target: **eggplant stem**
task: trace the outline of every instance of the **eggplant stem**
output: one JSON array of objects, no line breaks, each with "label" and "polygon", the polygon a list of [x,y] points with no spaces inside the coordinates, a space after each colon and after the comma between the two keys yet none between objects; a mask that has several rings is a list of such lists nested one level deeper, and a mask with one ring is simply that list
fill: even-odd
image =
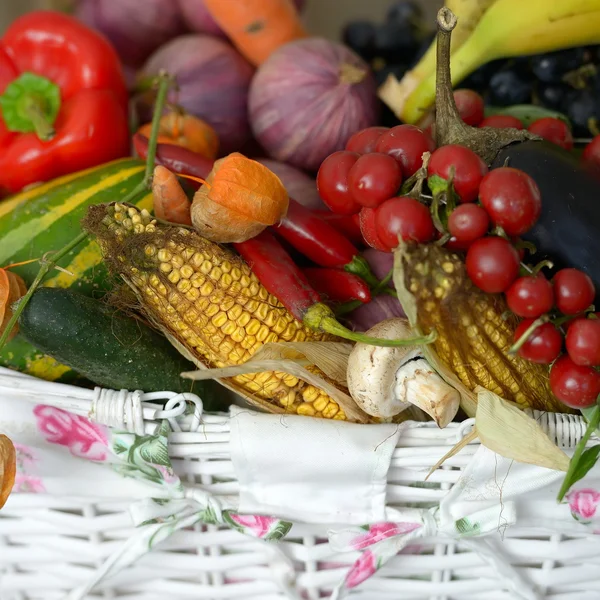
[{"label": "eggplant stem", "polygon": [[436,93],[435,108],[436,122],[435,127],[437,147],[445,145],[456,144],[464,146],[470,149],[480,156],[488,165],[492,164],[500,150],[513,143],[521,141],[542,139],[525,130],[518,130],[511,128],[493,128],[489,127],[477,128],[469,126],[462,121],[454,99],[451,76],[450,61],[451,34],[457,23],[457,18],[450,9],[444,7],[439,10],[437,17],[438,32],[437,36]]}]

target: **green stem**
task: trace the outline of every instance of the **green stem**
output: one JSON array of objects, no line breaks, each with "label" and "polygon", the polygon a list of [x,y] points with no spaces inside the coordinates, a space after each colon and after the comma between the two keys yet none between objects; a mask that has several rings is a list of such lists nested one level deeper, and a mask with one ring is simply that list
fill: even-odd
[{"label": "green stem", "polygon": [[34,97],[28,97],[23,101],[22,110],[23,114],[28,118],[35,129],[36,135],[43,141],[50,141],[55,135],[55,130],[54,128],[45,115],[43,108],[39,100]]},{"label": "green stem", "polygon": [[304,324],[315,330],[324,332],[348,340],[374,346],[385,347],[397,347],[423,345],[432,343],[437,338],[437,334],[434,330],[428,336],[400,339],[388,339],[371,337],[361,333],[351,331],[336,320],[334,315],[330,308],[323,304],[318,303],[311,306],[306,312],[303,319]]},{"label": "green stem", "polygon": [[41,267],[35,279],[25,295],[21,299],[18,303],[17,309],[15,310],[4,331],[0,337],[0,351],[4,346],[10,333],[16,324],[19,317],[34,292],[51,269],[66,255],[70,252],[78,245],[87,238],[88,234],[86,232],[82,232],[73,240],[67,245],[55,253],[51,259],[43,259],[41,263]]},{"label": "green stem", "polygon": [[527,341],[529,338],[538,327],[548,321],[548,317],[544,315],[533,322],[509,350],[508,353],[511,354],[516,354]]},{"label": "green stem", "polygon": [[558,494],[557,501],[561,502],[568,491],[575,472],[577,470],[579,461],[586,447],[587,443],[600,424],[600,406],[595,406],[592,414],[589,420],[587,428],[582,438],[578,444],[574,453],[570,461],[568,470]]},{"label": "green stem", "polygon": [[376,288],[380,283],[376,276],[373,273],[370,266],[365,258],[356,254],[350,263],[344,264],[344,270],[361,278],[368,284],[371,289]]},{"label": "green stem", "polygon": [[357,300],[352,300],[338,305],[335,309],[335,315],[339,317],[347,314],[351,312],[364,305],[363,301]]}]

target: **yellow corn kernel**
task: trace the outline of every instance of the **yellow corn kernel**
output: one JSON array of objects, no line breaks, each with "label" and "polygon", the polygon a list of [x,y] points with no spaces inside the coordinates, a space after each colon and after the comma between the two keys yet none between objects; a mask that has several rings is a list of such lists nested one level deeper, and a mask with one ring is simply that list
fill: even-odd
[{"label": "yellow corn kernel", "polygon": [[[103,212],[96,236],[104,253],[115,257],[115,270],[131,283],[147,317],[160,324],[194,356],[209,367],[223,367],[247,362],[265,343],[281,341],[311,341],[332,340],[330,336],[309,329],[291,315],[278,300],[263,287],[247,265],[228,249],[209,242],[190,230],[157,224],[147,212],[116,205],[93,208]],[[292,375],[281,372],[264,372],[239,375],[231,379],[249,393],[287,411],[302,415],[341,419],[347,418],[337,404],[322,391]],[[144,233],[142,252],[137,251],[134,244],[122,244],[123,237],[133,237]]]}]

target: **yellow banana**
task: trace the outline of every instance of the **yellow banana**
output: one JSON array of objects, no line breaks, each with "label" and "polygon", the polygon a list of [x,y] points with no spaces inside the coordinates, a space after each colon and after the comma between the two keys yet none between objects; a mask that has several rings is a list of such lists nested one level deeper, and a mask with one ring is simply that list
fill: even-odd
[{"label": "yellow banana", "polygon": [[[396,114],[400,119],[403,105],[420,83],[435,73],[436,59],[436,41],[434,40],[424,55],[414,68],[407,72],[400,82],[392,76],[379,88],[379,96]],[[460,17],[452,36],[451,50],[454,54],[472,34],[484,14],[497,0],[446,0],[445,6]]]},{"label": "yellow banana", "polygon": [[[501,0],[496,0],[485,13],[471,35],[451,56],[452,81],[455,85],[480,66],[494,59],[541,53],[571,47],[600,44],[600,0]],[[411,94],[405,97],[397,113],[402,120],[408,123],[414,123],[420,120],[433,102],[435,97],[435,73],[431,73],[414,87]]]}]

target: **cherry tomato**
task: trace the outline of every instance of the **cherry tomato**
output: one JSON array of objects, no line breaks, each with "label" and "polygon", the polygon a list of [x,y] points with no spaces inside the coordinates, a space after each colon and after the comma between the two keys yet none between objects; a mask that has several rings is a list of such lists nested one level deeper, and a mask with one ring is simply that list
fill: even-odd
[{"label": "cherry tomato", "polygon": [[[518,352],[519,356],[531,362],[541,364],[551,364],[559,355],[561,350],[563,338],[559,330],[551,323],[543,323],[536,328],[521,347]],[[515,342],[521,338],[530,326],[534,323],[534,319],[524,319],[518,326],[515,332],[514,339]]]},{"label": "cherry tomato", "polygon": [[448,221],[448,229],[450,234],[459,242],[468,243],[482,237],[486,234],[489,227],[489,218],[487,212],[481,207],[475,204],[464,204],[457,207],[450,215]]},{"label": "cherry tomato", "polygon": [[378,153],[369,153],[361,156],[350,169],[348,173],[348,188],[355,201],[361,205],[371,208],[379,206],[382,202],[395,195],[398,191],[402,182],[402,171],[399,163],[392,157],[386,154]]},{"label": "cherry tomato", "polygon": [[554,296],[552,284],[541,274],[534,276],[526,276],[518,278],[506,291],[506,299],[509,307],[512,312],[521,317],[532,318],[536,318],[547,312],[552,308],[554,301]]},{"label": "cherry tomato", "polygon": [[479,125],[479,127],[507,128],[512,128],[520,130],[523,129],[523,125],[521,121],[517,118],[509,115],[493,115],[484,119]]},{"label": "cherry tomato", "polygon": [[415,126],[406,124],[396,126],[392,128],[380,137],[376,145],[376,151],[390,155],[400,163],[404,177],[408,178],[416,172],[422,165],[422,155],[426,152],[432,152],[435,147],[433,140],[420,129]]},{"label": "cherry tomato", "polygon": [[468,275],[474,284],[487,293],[497,293],[504,292],[516,278],[519,270],[519,260],[518,253],[508,240],[498,237],[485,237],[477,240],[468,248],[466,259],[466,267]]},{"label": "cherry tomato", "polygon": [[383,133],[389,131],[389,127],[370,127],[359,131],[352,135],[346,144],[345,150],[362,154],[370,153],[375,151],[376,143]]},{"label": "cherry tomato", "polygon": [[466,251],[471,246],[473,242],[469,242],[459,241],[456,237],[452,236],[445,245],[446,248],[453,251],[462,252]]},{"label": "cherry tomato", "polygon": [[351,168],[356,162],[360,156],[358,153],[343,151],[339,151],[332,154],[325,159],[321,165],[318,172],[316,181],[319,194],[323,201],[331,211],[339,214],[350,215],[358,213],[361,207],[353,198],[348,188],[348,174]]},{"label": "cherry tomato", "polygon": [[402,197],[388,199],[377,209],[375,217],[376,230],[380,240],[390,249],[397,248],[399,236],[406,241],[412,241],[423,243],[432,240],[435,234],[435,228],[428,208],[413,198]]},{"label": "cherry tomato", "polygon": [[575,364],[582,366],[600,366],[600,320],[596,319],[590,319],[580,318],[573,321],[569,326],[566,337],[566,347],[568,355]]},{"label": "cherry tomato", "polygon": [[535,121],[528,127],[528,131],[545,139],[552,143],[560,146],[567,150],[571,150],[574,146],[574,142],[572,134],[567,124],[563,121],[559,119],[551,117],[545,117]]},{"label": "cherry tomato", "polygon": [[382,242],[376,230],[375,219],[376,210],[374,209],[365,207],[359,212],[360,229],[365,242],[371,247],[384,252],[390,252],[392,248],[390,248]]},{"label": "cherry tomato", "polygon": [[460,89],[455,91],[454,92],[454,99],[461,119],[467,124],[471,126],[478,126],[484,118],[484,99],[476,92],[469,89]]},{"label": "cherry tomato", "polygon": [[541,195],[538,187],[534,180],[526,173],[518,169],[506,167],[491,170],[483,179],[479,192],[480,201],[490,216],[492,222],[503,228],[506,233],[511,236],[519,236],[528,231],[538,219],[541,213]]},{"label": "cherry tomato", "polygon": [[562,356],[552,366],[549,379],[552,392],[561,402],[572,408],[579,409],[591,406],[595,403],[600,392],[600,373],[590,367],[577,365],[567,356]]},{"label": "cherry tomato", "polygon": [[557,308],[565,315],[574,315],[584,311],[594,302],[595,292],[593,283],[589,276],[580,270],[572,268],[566,268],[557,272],[553,279],[553,285]]},{"label": "cherry tomato", "polygon": [[488,169],[483,160],[471,150],[463,146],[457,145],[447,145],[436,149],[431,156],[428,168],[428,176],[436,175],[446,181],[450,178],[451,172],[454,168],[453,186],[461,202],[474,202],[477,198],[480,184]]},{"label": "cherry tomato", "polygon": [[586,163],[588,163],[596,166],[600,166],[600,135],[594,137],[590,143],[586,145],[582,155],[582,160]]}]

